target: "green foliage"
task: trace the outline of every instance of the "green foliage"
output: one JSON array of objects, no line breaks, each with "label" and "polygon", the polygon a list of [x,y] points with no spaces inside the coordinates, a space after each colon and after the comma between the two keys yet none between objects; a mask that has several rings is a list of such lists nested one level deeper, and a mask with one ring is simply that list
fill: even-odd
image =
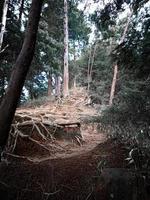
[{"label": "green foliage", "polygon": [[[29,93],[29,98],[36,98],[46,93],[48,86],[47,82],[48,78],[57,76],[59,73],[60,77],[62,75],[63,61],[63,53],[64,49],[63,45],[64,39],[63,31],[64,9],[64,4],[63,0],[53,0],[51,1],[45,0],[45,3],[43,7],[42,14],[39,27],[38,36],[36,47],[35,54],[27,79],[25,83],[25,87],[27,91],[22,93],[22,100],[27,98],[23,98]],[[20,4],[20,0],[11,0],[9,6],[8,16],[6,31],[4,39],[3,47],[8,46],[4,52],[0,54],[0,99],[2,98],[5,92],[5,89],[7,86],[12,68],[21,49],[24,37],[25,29],[27,23],[29,10],[31,2],[25,0],[23,14],[21,22],[19,20]],[[83,44],[88,43],[88,37],[89,29],[87,26],[83,13],[77,9],[78,1],[71,0],[68,1],[69,7],[69,32],[70,48],[72,48],[73,44],[77,41]],[[0,8],[0,21],[2,14],[2,5]],[[1,6],[3,2],[2,1],[0,4]]]},{"label": "green foliage", "polygon": [[122,137],[131,138],[135,140],[139,145],[149,145],[150,133],[149,124],[150,112],[150,72],[149,68],[150,56],[149,58],[150,52],[150,16],[148,13],[148,9],[145,5],[145,7],[138,8],[137,13],[132,19],[132,25],[129,29],[126,38],[125,42],[117,47],[114,56],[118,63],[120,71],[118,76],[119,78],[117,83],[116,94],[113,107],[107,109],[103,114],[102,118],[102,122],[109,127],[111,131],[108,131],[112,134]]},{"label": "green foliage", "polygon": [[88,35],[91,31],[91,30],[87,25],[83,11],[78,10],[78,9],[75,4],[71,4],[70,2],[68,13],[69,13],[69,36],[70,40],[75,41],[81,41],[85,43],[86,45],[88,42]]},{"label": "green foliage", "polygon": [[[17,2],[14,2],[14,4],[9,3],[9,8],[7,16],[9,19],[8,21],[7,19],[6,31],[4,35],[4,40],[2,48],[7,48],[1,53],[0,54],[0,99],[2,98],[5,92],[5,87],[8,82],[10,75],[11,70],[14,63],[19,53],[23,39],[23,35],[24,33],[20,30],[20,26],[18,21],[16,13],[14,11],[14,7],[16,6]],[[0,15],[2,18],[3,0],[1,3],[1,8],[0,6],[1,11]]]},{"label": "green foliage", "polygon": [[[93,102],[99,101],[102,104],[107,104],[109,99],[109,95],[112,78],[113,74],[112,75],[113,70],[112,65],[112,61],[110,55],[111,50],[111,46],[110,41],[98,40],[92,45],[92,47],[87,49],[82,55],[82,56],[77,63],[78,67],[78,71],[75,72],[78,76],[78,83],[79,81],[81,85],[83,85],[87,87],[88,81],[87,77],[88,75],[88,66],[90,62],[90,66],[91,66],[93,62],[92,70],[92,78],[90,81],[90,93],[92,96]],[[93,55],[95,46],[96,45],[95,55]]]}]

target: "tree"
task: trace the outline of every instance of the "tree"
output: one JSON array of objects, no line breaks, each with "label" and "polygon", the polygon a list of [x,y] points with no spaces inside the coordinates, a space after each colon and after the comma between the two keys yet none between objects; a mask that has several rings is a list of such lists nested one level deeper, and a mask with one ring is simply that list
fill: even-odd
[{"label": "tree", "polygon": [[92,49],[90,49],[90,54],[88,63],[87,78],[88,86],[87,89],[89,94],[90,84],[91,80],[92,82],[92,72],[94,63],[95,55],[97,47],[97,40],[95,44],[94,43],[93,55],[91,55],[92,53]]},{"label": "tree", "polygon": [[[63,52],[64,46],[63,42],[64,38],[63,29],[63,24],[64,12],[63,1],[57,0],[53,0],[49,1],[46,1],[47,5],[43,9],[43,17],[42,17],[40,22],[38,36],[36,52],[37,54],[38,52],[37,57],[35,61],[37,61],[37,58],[40,58],[41,64],[39,72],[40,73],[46,72],[46,79],[47,86],[45,83],[47,90],[47,94],[51,93],[55,87],[55,82],[58,80],[54,81],[54,80],[57,76],[58,72],[62,77],[63,61]],[[34,76],[29,79],[32,80],[35,75],[36,70],[37,72],[37,67],[35,64],[34,70],[32,67],[32,75]],[[38,85],[38,90],[41,90],[41,85]],[[50,89],[51,87],[51,91],[50,93]]]},{"label": "tree", "polygon": [[[131,19],[125,39],[122,43],[115,48],[113,55],[114,60],[118,63],[119,69],[119,78],[117,81],[115,99],[114,97],[113,105],[106,110],[103,114],[101,121],[102,121],[112,129],[108,130],[124,138],[126,137],[137,142],[137,145],[142,145],[149,147],[149,138],[150,133],[149,128],[150,124],[149,120],[150,116],[150,71],[149,65],[150,61],[150,34],[149,29],[150,25],[149,4],[144,1],[131,1],[138,3],[132,6],[134,15]],[[143,142],[141,144],[141,138]]]},{"label": "tree", "polygon": [[1,23],[0,37],[0,52],[1,52],[3,41],[3,39],[5,31],[6,24],[7,18],[8,5],[9,1],[7,0],[5,0],[3,7],[3,9],[2,22],[1,21],[2,25]]},{"label": "tree", "polygon": [[20,53],[13,68],[8,87],[6,93],[0,106],[0,145],[2,149],[3,149],[6,144],[8,138],[9,132],[11,125],[17,106],[22,90],[28,71],[33,58],[35,47],[37,33],[40,17],[40,16],[43,0],[32,0],[31,9],[30,8],[29,18],[28,22],[27,29],[23,45]]},{"label": "tree", "polygon": [[25,0],[21,0],[20,4],[19,15],[19,22],[21,26],[22,15],[23,13]]},{"label": "tree", "polygon": [[67,97],[69,94],[69,76],[68,61],[68,36],[69,38],[68,33],[68,4],[67,0],[64,0],[64,86],[63,93],[64,97]]},{"label": "tree", "polygon": [[[118,70],[118,66],[117,62],[114,66],[114,74],[112,83],[111,88],[109,103],[109,106],[112,106],[115,93],[117,78]],[[123,34],[120,41],[120,43],[121,45],[124,41],[128,30],[130,21],[133,13],[133,10],[131,10],[128,17],[127,22],[125,26]]]},{"label": "tree", "polygon": [[[76,73],[78,76],[78,80],[80,85],[85,86],[88,88],[88,84],[90,86],[89,89],[89,95],[93,97],[92,98],[93,103],[100,103],[104,105],[108,104],[109,100],[109,94],[112,77],[112,70],[110,66],[112,65],[112,61],[110,55],[110,45],[109,41],[103,40],[99,38],[99,39],[96,40],[94,44],[90,46],[87,50],[81,54],[80,58],[77,62],[79,68],[78,72],[76,69]],[[88,79],[92,74],[92,81],[89,82]],[[87,65],[89,65],[88,70],[90,72],[87,72]],[[90,61],[89,63],[89,59],[90,57]],[[87,74],[89,74],[88,78]]]},{"label": "tree", "polygon": [[[54,89],[56,85],[57,80],[58,73],[60,80],[63,80],[64,54],[64,27],[63,29],[64,21],[64,1],[56,0],[50,0],[52,1],[45,0],[46,6],[43,7],[43,13],[42,17],[40,21],[37,42],[34,60],[33,60],[31,69],[29,73],[26,81],[25,86],[29,93],[28,99],[29,98],[34,96],[29,94],[34,92],[36,98],[42,95],[48,94],[48,84],[50,87],[50,78],[52,81],[52,88]],[[73,51],[76,55],[80,53],[83,49],[88,40],[88,34],[90,30],[87,25],[84,15],[77,7],[77,0],[76,2],[72,0],[68,0],[68,35],[69,39],[68,44],[69,58],[71,58],[73,54],[72,53],[72,47],[76,42],[76,53],[73,48]],[[72,65],[69,70],[69,86],[71,85],[71,81],[75,78]],[[45,84],[43,81],[43,85],[45,85],[45,89],[43,90],[42,82],[37,79],[44,71],[46,79]],[[55,94],[60,90],[55,89]],[[25,10],[27,10],[25,3]],[[70,66],[70,59],[68,59]],[[74,69],[76,66],[74,63]]]},{"label": "tree", "polygon": [[[20,29],[20,27],[18,17],[18,4],[19,0],[14,0],[16,1],[9,0],[7,15],[7,21],[4,35],[3,44],[3,49],[1,50],[0,57],[0,101],[1,101],[5,93],[5,88],[7,87],[10,76],[12,70],[12,66],[13,66],[19,54],[23,42],[24,36],[25,31]],[[27,18],[23,17],[22,20],[22,27],[26,28],[25,27],[27,20]],[[28,14],[27,7],[25,5],[24,9],[24,13],[25,11],[28,17]],[[2,12],[0,8],[0,22],[2,18]],[[29,4],[28,7],[29,9]]]},{"label": "tree", "polygon": [[74,85],[75,87],[78,82],[78,81],[77,70],[78,72],[77,60],[79,59],[79,55],[81,55],[81,54],[87,46],[88,44],[89,35],[91,32],[91,30],[89,26],[88,27],[88,22],[85,15],[84,16],[84,12],[78,9],[77,4],[79,2],[75,2],[69,1],[68,13],[68,17],[69,21],[68,20],[69,34],[69,55],[71,58],[75,58],[71,61],[70,59],[69,66],[69,76],[70,80],[69,85]]}]

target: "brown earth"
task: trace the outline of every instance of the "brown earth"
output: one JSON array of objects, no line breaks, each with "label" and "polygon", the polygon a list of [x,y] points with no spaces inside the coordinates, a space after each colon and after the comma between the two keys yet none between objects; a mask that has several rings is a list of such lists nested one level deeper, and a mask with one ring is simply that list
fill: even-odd
[{"label": "brown earth", "polygon": [[[62,102],[49,102],[40,107],[32,108],[27,107],[18,109],[16,115],[12,129],[11,136],[9,139],[8,146],[4,154],[4,158],[0,165],[0,200],[65,200],[107,200],[111,199],[120,200],[129,200],[134,198],[128,198],[127,192],[120,186],[129,181],[124,182],[127,176],[122,180],[119,176],[122,176],[122,169],[126,169],[127,163],[125,159],[127,156],[127,151],[126,146],[117,140],[107,139],[106,136],[97,129],[97,124],[94,120],[98,115],[97,111],[92,107],[87,105],[86,98],[87,94],[83,88],[79,88],[73,91],[70,97]],[[76,122],[81,124],[80,131],[82,138],[65,139],[56,138],[50,136],[55,136],[52,129],[61,123],[76,123]],[[116,192],[112,193],[107,188],[116,188],[111,182],[119,181]],[[116,174],[116,168],[118,172],[118,179],[114,181],[114,176],[112,179],[112,174]],[[70,133],[60,129],[64,135]],[[108,174],[109,178],[103,177],[103,173]],[[111,168],[111,172],[104,171]],[[129,176],[129,180],[133,186],[131,179]],[[130,191],[129,186],[125,187]],[[126,170],[124,174],[129,174]],[[130,176],[133,176],[132,171]],[[118,186],[120,191],[118,193]],[[116,194],[120,196],[115,196]],[[149,200],[145,198],[144,200]]]},{"label": "brown earth", "polygon": [[70,97],[60,101],[52,102],[50,101],[40,107],[32,108],[24,107],[26,108],[19,108],[16,113],[12,127],[12,130],[7,147],[7,152],[12,153],[16,155],[23,156],[27,156],[28,159],[35,159],[39,158],[43,160],[50,156],[52,158],[65,157],[72,156],[89,151],[97,145],[105,140],[105,136],[97,130],[97,123],[93,121],[98,115],[97,111],[92,107],[87,105],[87,96],[86,92],[83,88],[79,88],[72,91]]},{"label": "brown earth", "polygon": [[107,199],[102,197],[106,195],[103,187],[99,187],[100,167],[98,167],[101,161],[106,161],[105,167],[114,167],[121,168],[126,165],[124,160],[126,151],[122,144],[118,144],[114,141],[110,140],[98,145],[92,150],[78,153],[78,154],[67,157],[51,158],[43,160],[38,160],[33,162],[28,160],[17,158],[8,161],[8,163],[3,162],[1,165],[0,170],[2,172],[0,176],[0,193],[1,199],[16,199],[20,200],[29,199],[39,200],[44,199],[57,199],[61,200],[82,199]]}]

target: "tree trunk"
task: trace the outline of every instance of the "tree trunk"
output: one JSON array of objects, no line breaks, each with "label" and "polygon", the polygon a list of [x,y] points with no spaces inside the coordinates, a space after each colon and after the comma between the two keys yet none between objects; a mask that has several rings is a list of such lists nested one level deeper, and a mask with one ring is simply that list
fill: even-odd
[{"label": "tree trunk", "polygon": [[131,19],[133,13],[133,9],[132,9],[129,14],[125,28],[122,36],[120,42],[120,44],[124,42],[125,38],[126,35],[128,30]]},{"label": "tree trunk", "polygon": [[89,57],[88,61],[88,65],[87,76],[87,85],[88,83],[87,91],[89,94],[90,84],[90,71],[91,61],[92,51],[92,47],[90,47]]},{"label": "tree trunk", "polygon": [[67,97],[69,94],[69,76],[68,61],[68,7],[67,0],[64,0],[64,87],[63,91],[64,97]]},{"label": "tree trunk", "polygon": [[27,24],[27,29],[23,45],[20,53],[13,68],[13,69],[8,86],[6,93],[0,106],[0,145],[2,149],[3,149],[6,144],[9,134],[9,132],[11,125],[17,106],[22,90],[29,68],[32,61],[35,49],[36,38],[38,29],[39,19],[40,21],[40,16],[43,0],[32,0],[31,9],[30,9],[28,25]]},{"label": "tree trunk", "polygon": [[111,106],[113,103],[114,96],[116,87],[116,83],[118,70],[118,66],[117,63],[114,67],[114,72],[113,79],[111,87],[111,91],[110,96],[109,105]]},{"label": "tree trunk", "polygon": [[3,9],[5,0],[0,0],[0,28],[1,26],[3,13]]},{"label": "tree trunk", "polygon": [[97,46],[97,41],[94,46],[93,54],[92,57],[91,61],[90,72],[89,77],[90,75],[90,81],[92,81],[92,75],[93,67],[95,59],[95,57]]},{"label": "tree trunk", "polygon": [[32,83],[29,87],[29,96],[31,100],[35,99],[36,97],[33,87],[33,85]]},{"label": "tree trunk", "polygon": [[7,18],[8,5],[9,1],[7,0],[5,0],[3,7],[2,21],[0,35],[0,52],[2,48],[3,41],[5,30]]},{"label": "tree trunk", "polygon": [[94,46],[93,52],[93,56],[92,53],[92,48],[91,46],[90,53],[88,64],[88,92],[89,94],[90,84],[91,80],[92,82],[92,74],[94,62],[96,50],[97,48],[97,41]]},{"label": "tree trunk", "polygon": [[76,64],[76,59],[77,61],[76,54],[76,44],[74,40],[74,53],[73,51],[74,55],[74,64]]},{"label": "tree trunk", "polygon": [[74,89],[76,89],[77,85],[77,76],[75,74],[73,85]]},{"label": "tree trunk", "polygon": [[[113,103],[113,101],[115,94],[116,84],[117,80],[118,66],[117,62],[114,67],[114,74],[112,83],[111,88],[110,97],[109,101],[109,105],[110,107]],[[128,30],[130,22],[133,12],[133,10],[131,10],[129,15],[128,18],[124,31],[120,41],[120,44],[124,42],[126,34]]]},{"label": "tree trunk", "polygon": [[21,0],[20,4],[19,15],[19,24],[21,25],[22,16],[24,8],[24,4],[25,0]]},{"label": "tree trunk", "polygon": [[56,96],[59,96],[57,97],[61,96],[61,83],[60,76],[58,75],[56,75]]},{"label": "tree trunk", "polygon": [[0,104],[2,100],[5,93],[5,76],[3,72],[0,71],[0,73],[2,73],[1,82],[1,91],[0,102]]},{"label": "tree trunk", "polygon": [[47,94],[49,98],[52,94],[52,81],[50,76],[48,79],[48,89]]},{"label": "tree trunk", "polygon": [[49,98],[52,94],[52,73],[50,71],[48,74],[48,88],[47,95]]},{"label": "tree trunk", "polygon": [[[76,42],[74,40],[74,66],[76,66],[76,59],[77,61],[76,52]],[[76,88],[76,82],[77,76],[75,74],[73,80],[73,86],[75,90]]]}]

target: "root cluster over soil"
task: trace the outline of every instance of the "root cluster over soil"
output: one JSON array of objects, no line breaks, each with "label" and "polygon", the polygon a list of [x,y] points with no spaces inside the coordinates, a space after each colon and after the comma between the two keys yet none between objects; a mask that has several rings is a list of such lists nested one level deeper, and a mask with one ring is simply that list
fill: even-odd
[{"label": "root cluster over soil", "polygon": [[80,148],[81,149],[82,145],[91,139],[91,143],[94,141],[101,139],[96,133],[93,137],[92,131],[97,132],[96,127],[98,125],[90,124],[94,127],[90,130],[90,125],[85,127],[82,119],[88,119],[92,117],[96,117],[97,113],[95,109],[86,105],[87,94],[83,88],[79,88],[71,92],[73,93],[68,98],[54,102],[50,101],[43,105],[39,107],[32,108],[27,106],[18,109],[15,116],[12,126],[9,139],[6,150],[6,155],[11,155],[14,157],[19,156],[23,157],[27,156],[28,159],[39,158],[46,158],[50,156],[53,158],[65,153],[65,154],[70,153],[69,154],[73,153]]},{"label": "root cluster over soil", "polygon": [[[143,189],[140,195],[146,194],[145,189],[139,181],[141,176],[137,179],[137,174],[130,170],[126,169],[127,165],[125,158],[127,157],[127,150],[125,145],[115,140],[110,139],[106,140],[106,136],[97,130],[98,124],[92,120],[99,116],[94,108],[86,105],[87,94],[83,88],[79,88],[72,92],[71,96],[60,102],[48,102],[44,105],[34,108],[29,107],[19,108],[16,113],[12,126],[8,143],[3,156],[3,161],[0,165],[0,199],[5,200],[78,200],[107,200],[111,199],[120,200],[133,200],[133,191],[137,192],[135,197],[134,195],[134,200],[149,200],[139,195],[140,199],[137,198],[139,189]],[[138,181],[138,185],[133,183]]]}]

